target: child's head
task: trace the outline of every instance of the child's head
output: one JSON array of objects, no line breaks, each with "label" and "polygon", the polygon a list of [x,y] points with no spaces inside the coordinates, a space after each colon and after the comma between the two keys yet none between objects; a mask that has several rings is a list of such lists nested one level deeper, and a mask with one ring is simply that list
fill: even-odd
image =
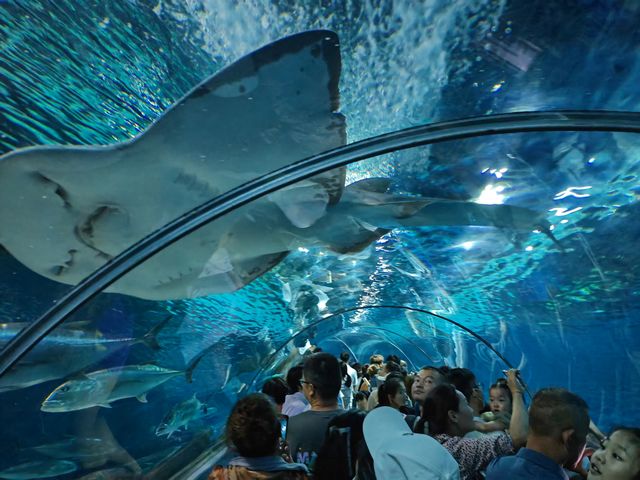
[{"label": "child's head", "polygon": [[489,396],[489,407],[493,413],[503,413],[512,414],[512,395],[506,383],[503,379],[499,379],[490,387]]},{"label": "child's head", "polygon": [[621,427],[614,430],[612,434],[604,441],[602,447],[595,452],[591,458],[591,463],[588,476],[588,480],[594,480],[598,479],[607,480],[635,480],[640,479],[640,429],[634,428]]}]

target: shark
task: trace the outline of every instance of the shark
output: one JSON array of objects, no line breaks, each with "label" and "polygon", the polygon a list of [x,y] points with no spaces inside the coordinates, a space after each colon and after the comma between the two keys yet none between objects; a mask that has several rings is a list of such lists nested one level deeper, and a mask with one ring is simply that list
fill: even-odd
[{"label": "shark", "polygon": [[184,375],[191,384],[193,371],[204,356],[209,353],[209,349],[205,349],[191,360],[184,371],[165,368],[152,364],[128,365],[95,371],[67,381],[57,387],[42,402],[41,411],[52,413],[62,413],[86,409],[97,406],[111,409],[111,403],[118,400],[129,398],[136,398],[143,403],[147,403],[146,394],[152,389],[175,377]]},{"label": "shark", "polygon": [[[41,146],[19,149],[0,157],[0,245],[30,270],[57,282],[74,285],[145,236],[197,206],[259,176],[318,153],[346,145],[346,118],[339,112],[340,46],[336,33],[326,30],[313,30],[283,38],[245,56],[197,85],[142,132],[127,141],[111,145]],[[347,186],[344,166],[309,178],[259,199],[207,225],[156,254],[110,286],[107,291],[153,300],[188,298],[237,291],[279,264],[289,253],[299,247],[322,246],[342,254],[357,253],[394,228],[441,225],[474,225],[532,230],[547,227],[540,215],[525,208],[507,205],[482,205],[469,201],[390,194],[388,179],[369,178]]]},{"label": "shark", "polygon": [[[171,314],[157,324],[141,337],[105,337],[100,331],[83,328],[77,328],[78,324],[64,325],[57,329],[38,343],[26,358],[18,362],[16,366],[0,377],[0,392],[25,388],[49,381],[66,377],[104,359],[118,351],[141,343],[154,350],[161,349],[156,337],[171,319]],[[27,324],[16,322],[0,324],[0,349]]]}]

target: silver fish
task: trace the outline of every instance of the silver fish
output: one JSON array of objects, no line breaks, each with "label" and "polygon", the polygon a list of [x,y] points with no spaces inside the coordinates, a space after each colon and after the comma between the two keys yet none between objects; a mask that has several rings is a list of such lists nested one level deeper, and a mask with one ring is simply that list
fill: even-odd
[{"label": "silver fish", "polygon": [[174,433],[182,428],[186,430],[190,422],[206,417],[215,413],[216,409],[200,402],[194,393],[193,397],[176,405],[168,412],[155,430],[155,435],[160,436],[167,435],[168,439]]},{"label": "silver fish", "polygon": [[[19,389],[68,376],[104,359],[115,352],[138,343],[143,343],[155,350],[160,348],[156,338],[158,334],[172,317],[168,316],[141,338],[112,338],[104,337],[100,332],[65,327],[64,325],[45,337],[30,353],[13,368],[0,378],[0,392]],[[6,324],[0,324],[0,348],[20,331],[23,324]]]},{"label": "silver fish", "polygon": [[177,376],[184,375],[191,383],[193,371],[208,349],[195,356],[185,370],[178,370],[168,369],[151,364],[141,365],[130,365],[101,370],[89,373],[78,379],[72,379],[62,384],[46,397],[41,406],[41,411],[55,413],[75,411],[97,406],[111,408],[111,403],[117,400],[136,397],[140,402],[147,403],[146,395],[148,391]]},{"label": "silver fish", "polygon": [[11,480],[27,480],[47,478],[55,478],[75,471],[78,469],[77,465],[73,462],[65,460],[55,460],[51,461],[36,461],[25,463],[0,471],[0,478]]},{"label": "silver fish", "polygon": [[113,443],[100,438],[80,437],[73,437],[64,440],[32,447],[34,451],[53,458],[62,459],[69,459],[81,461],[90,461],[103,458],[117,451],[120,447]]}]

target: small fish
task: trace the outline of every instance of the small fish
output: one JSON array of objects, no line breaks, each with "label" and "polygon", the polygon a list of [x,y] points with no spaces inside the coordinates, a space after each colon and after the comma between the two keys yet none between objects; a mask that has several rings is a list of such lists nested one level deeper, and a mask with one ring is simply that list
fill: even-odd
[{"label": "small fish", "polygon": [[[64,325],[54,331],[37,344],[27,357],[19,362],[16,367],[5,373],[0,379],[0,392],[25,388],[34,385],[57,379],[66,377],[104,359],[117,351],[138,343],[143,343],[155,350],[160,348],[156,338],[158,334],[173,316],[169,316],[140,338],[113,338],[105,337],[97,330],[84,330],[75,328],[78,324],[74,322],[74,328],[68,328]],[[26,325],[21,323],[9,324],[0,324],[0,349]]]},{"label": "small fish", "polygon": [[193,397],[174,406],[165,416],[155,431],[156,436],[167,435],[167,438],[171,438],[172,434],[182,428],[187,429],[189,423],[195,420],[214,414],[216,409],[200,402],[194,393]]},{"label": "small fish", "polygon": [[56,460],[52,461],[36,461],[25,463],[0,471],[0,478],[11,480],[28,480],[46,478],[55,478],[75,471],[78,469],[77,465],[73,462],[65,460]]},{"label": "small fish", "polygon": [[146,395],[148,391],[177,376],[185,374],[188,382],[191,382],[193,371],[204,355],[208,353],[210,349],[206,349],[193,359],[184,371],[169,369],[150,364],[142,365],[131,365],[101,370],[89,373],[78,379],[69,380],[56,388],[43,402],[41,406],[41,411],[54,413],[67,412],[84,409],[96,406],[111,408],[111,403],[117,400],[135,397],[141,402],[147,403]]}]

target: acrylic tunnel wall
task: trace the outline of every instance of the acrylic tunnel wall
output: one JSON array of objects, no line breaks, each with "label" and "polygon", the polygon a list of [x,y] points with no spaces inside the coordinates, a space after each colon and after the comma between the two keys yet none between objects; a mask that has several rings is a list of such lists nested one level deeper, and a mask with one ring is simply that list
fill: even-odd
[{"label": "acrylic tunnel wall", "polygon": [[[631,2],[575,2],[424,2],[417,4],[346,2],[319,7],[272,4],[239,9],[234,2],[101,2],[81,11],[74,3],[0,2],[4,48],[2,55],[1,152],[44,144],[48,149],[6,154],[0,161],[0,238],[1,346],[36,338],[35,321],[63,320],[0,378],[2,441],[0,475],[66,479],[106,472],[123,477],[141,469],[150,478],[190,478],[203,452],[215,451],[227,413],[237,398],[297,361],[308,341],[336,354],[347,349],[360,361],[375,352],[397,354],[413,368],[426,363],[470,367],[487,386],[507,364],[519,367],[531,393],[548,384],[567,387],[587,399],[593,419],[604,431],[617,424],[639,425],[640,351],[638,320],[638,118],[593,110],[638,112],[637,7]],[[130,246],[166,225],[208,216],[180,217],[208,202],[212,212],[228,190],[250,201],[195,229],[94,294],[81,296],[101,283],[91,272],[111,266]],[[400,135],[377,152],[387,137],[344,149],[343,165],[306,178],[315,162],[287,170],[287,166],[345,144],[416,125],[485,116],[467,123],[445,123]],[[592,116],[563,114],[526,118],[488,117],[494,113],[588,109]],[[269,43],[311,28],[332,29],[298,37],[304,41],[259,51]],[[252,198],[267,183],[254,180],[277,170],[270,181],[288,178],[292,183]],[[156,232],[157,245],[180,229]],[[113,145],[66,150],[52,145]],[[128,380],[142,388],[114,388]],[[0,352],[4,363],[16,350]],[[177,410],[189,418],[179,426]],[[58,236],[56,225],[71,227]],[[215,71],[220,74],[192,89]],[[411,137],[425,134],[412,148]]]},{"label": "acrylic tunnel wall", "polygon": [[[633,367],[638,348],[627,340],[633,332],[636,224],[632,220],[638,202],[628,187],[637,167],[638,134],[611,132],[528,132],[485,136],[416,147],[350,164],[349,175],[361,178],[368,171],[388,171],[392,163],[394,175],[362,178],[347,184],[335,204],[326,204],[319,217],[312,202],[331,176],[344,177],[342,167],[305,179],[248,203],[199,228],[153,256],[108,287],[116,293],[101,293],[80,307],[1,378],[6,386],[3,422],[20,417],[20,427],[7,433],[7,452],[27,457],[75,439],[92,439],[114,450],[113,457],[102,457],[104,449],[77,467],[90,470],[94,462],[112,465],[128,454],[147,470],[182,447],[201,452],[215,440],[233,403],[244,393],[258,389],[264,380],[298,362],[308,342],[334,353],[349,350],[356,359],[365,360],[374,352],[396,353],[413,369],[425,364],[463,365],[474,370],[486,386],[509,364],[520,367],[531,392],[545,385],[562,385],[580,393],[590,404],[594,420],[603,427],[634,419],[635,412],[625,410],[626,399],[638,396],[638,371]],[[169,412],[192,398],[209,406],[170,436],[159,434]],[[594,157],[617,163],[613,177],[589,160]],[[549,152],[564,152],[556,168],[549,168]],[[121,387],[130,376],[137,384],[147,382],[139,390]],[[11,383],[35,381],[29,388],[11,389]],[[287,206],[307,201],[307,208],[290,210]],[[147,283],[151,271],[160,281]],[[124,294],[133,285],[136,296]],[[12,295],[27,295],[16,288]]]}]

